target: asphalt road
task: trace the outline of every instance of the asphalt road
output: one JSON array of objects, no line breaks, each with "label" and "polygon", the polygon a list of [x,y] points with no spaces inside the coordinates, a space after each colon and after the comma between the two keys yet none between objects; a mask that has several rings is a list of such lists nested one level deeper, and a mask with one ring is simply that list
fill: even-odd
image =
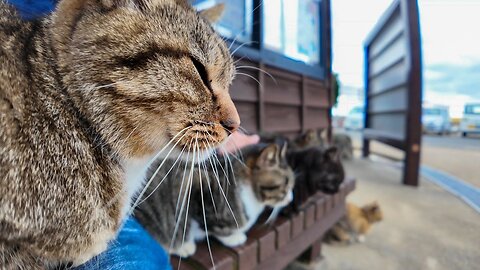
[{"label": "asphalt road", "polygon": [[449,148],[458,149],[473,150],[480,151],[480,136],[469,135],[469,137],[464,138],[457,135],[443,136],[425,135],[422,139],[422,143],[427,147],[432,147]]},{"label": "asphalt road", "polygon": [[[463,138],[458,135],[441,136],[429,135],[424,135],[422,142],[422,164],[437,169],[467,182],[477,187],[480,187],[480,136],[474,136]],[[403,154],[396,149],[377,143],[373,143],[372,148],[374,152],[378,152],[390,156],[401,159]],[[361,132],[348,132],[352,137],[355,148],[361,148]]]}]

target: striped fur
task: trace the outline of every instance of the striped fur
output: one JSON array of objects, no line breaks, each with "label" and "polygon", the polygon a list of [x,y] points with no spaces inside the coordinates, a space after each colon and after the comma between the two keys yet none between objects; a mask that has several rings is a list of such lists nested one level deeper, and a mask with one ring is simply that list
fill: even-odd
[{"label": "striped fur", "polygon": [[227,91],[234,74],[233,62],[226,46],[214,32],[208,21],[197,14],[184,0],[61,0],[53,13],[40,20],[29,22],[21,21],[13,8],[0,1],[0,246],[0,269],[42,269],[65,263],[79,264],[102,252],[121,226],[132,195],[139,184],[144,175],[130,175],[131,168],[137,168],[138,162],[144,160],[144,167],[149,165],[147,161],[180,132],[176,154],[197,135],[212,147],[219,146],[239,124],[238,115]]}]

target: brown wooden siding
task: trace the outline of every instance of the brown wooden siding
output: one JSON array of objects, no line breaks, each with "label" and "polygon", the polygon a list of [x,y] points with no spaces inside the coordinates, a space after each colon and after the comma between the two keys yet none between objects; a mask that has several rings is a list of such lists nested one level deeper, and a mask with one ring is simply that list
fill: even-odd
[{"label": "brown wooden siding", "polygon": [[[308,129],[321,129],[329,127],[329,114],[330,106],[328,89],[325,82],[275,68],[264,66],[262,68],[266,73],[258,70],[241,68],[239,72],[244,73],[250,76],[242,75],[237,75],[232,85],[230,92],[240,114],[243,128],[250,132],[279,132],[287,135],[294,136]],[[259,64],[242,60],[237,64],[240,66],[248,66],[260,68]]]}]

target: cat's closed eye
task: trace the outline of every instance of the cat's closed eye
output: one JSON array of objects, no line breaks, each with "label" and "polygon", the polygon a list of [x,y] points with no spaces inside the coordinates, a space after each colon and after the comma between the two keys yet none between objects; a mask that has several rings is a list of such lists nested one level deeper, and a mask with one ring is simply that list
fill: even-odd
[{"label": "cat's closed eye", "polygon": [[209,80],[208,72],[207,71],[204,65],[198,60],[195,57],[191,56],[190,57],[190,58],[195,67],[203,82],[206,87],[210,90],[212,90],[211,84],[211,80]]}]

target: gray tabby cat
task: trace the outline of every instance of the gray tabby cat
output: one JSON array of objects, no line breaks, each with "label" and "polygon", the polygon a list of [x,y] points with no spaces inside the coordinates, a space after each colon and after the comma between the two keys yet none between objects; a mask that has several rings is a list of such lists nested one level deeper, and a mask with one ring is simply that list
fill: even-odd
[{"label": "gray tabby cat", "polygon": [[175,156],[197,136],[209,144],[199,148],[204,159],[240,125],[239,117],[227,91],[235,72],[230,52],[220,37],[215,33],[205,15],[213,16],[211,12],[199,14],[184,0],[61,0],[53,13],[38,21],[22,21],[14,9],[0,0],[0,269],[42,269],[65,263],[81,264],[105,249],[109,241],[115,237],[130,207],[131,198],[141,186],[151,160],[163,149],[162,156],[169,154]]},{"label": "gray tabby cat", "polygon": [[[161,245],[172,253],[184,257],[192,255],[196,248],[195,240],[204,238],[206,230],[225,245],[231,247],[243,244],[246,240],[245,232],[251,227],[266,207],[280,208],[288,204],[292,199],[292,189],[294,185],[294,176],[285,159],[286,146],[281,150],[279,146],[274,144],[266,146],[259,144],[241,149],[241,155],[245,160],[245,164],[237,159],[219,158],[216,163],[210,160],[194,167],[189,164],[175,163],[174,160],[166,160],[167,164],[166,168],[173,167],[169,175],[167,169],[161,169],[155,177],[147,192],[143,202],[136,209],[134,214],[139,221]],[[151,174],[153,175],[156,167],[153,165]],[[166,178],[160,176],[168,174]]]}]

